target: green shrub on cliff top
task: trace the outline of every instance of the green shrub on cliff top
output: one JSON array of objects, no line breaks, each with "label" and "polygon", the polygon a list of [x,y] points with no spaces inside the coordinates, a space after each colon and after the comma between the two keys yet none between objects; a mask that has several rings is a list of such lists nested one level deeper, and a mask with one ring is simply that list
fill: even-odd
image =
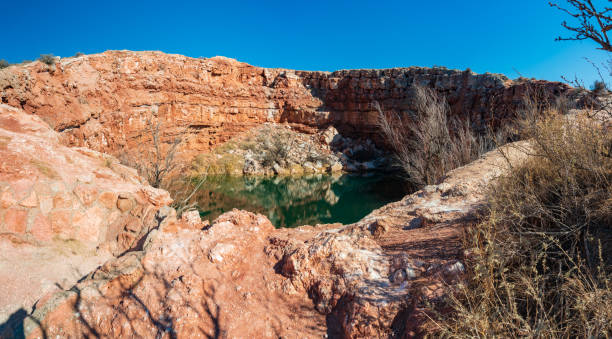
[{"label": "green shrub on cliff top", "polygon": [[41,54],[38,60],[41,62],[50,66],[55,64],[55,56],[52,54]]}]

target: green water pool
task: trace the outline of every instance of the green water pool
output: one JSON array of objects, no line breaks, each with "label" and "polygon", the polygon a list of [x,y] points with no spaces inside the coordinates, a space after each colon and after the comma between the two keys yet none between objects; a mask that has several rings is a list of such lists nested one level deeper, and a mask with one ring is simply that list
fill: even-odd
[{"label": "green water pool", "polygon": [[292,227],[325,223],[341,223],[346,224],[358,221],[373,210],[391,202],[399,200],[408,193],[408,186],[399,178],[391,174],[376,173],[367,175],[343,175],[339,176],[323,175],[296,177],[255,177],[209,176],[195,197],[202,218],[211,220],[234,208],[242,209],[266,215],[276,227]]}]

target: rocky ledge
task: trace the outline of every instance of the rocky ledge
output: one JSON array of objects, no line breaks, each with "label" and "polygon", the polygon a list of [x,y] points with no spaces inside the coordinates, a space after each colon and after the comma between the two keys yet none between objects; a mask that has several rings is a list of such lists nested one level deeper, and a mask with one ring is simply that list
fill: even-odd
[{"label": "rocky ledge", "polygon": [[391,158],[389,154],[375,145],[371,139],[353,139],[349,137],[343,137],[332,125],[318,132],[310,134],[297,131],[287,124],[265,123],[237,136],[205,153],[196,156],[191,165],[191,174],[196,176],[209,174],[220,175],[298,176],[311,174],[349,172],[388,171],[393,170]]}]

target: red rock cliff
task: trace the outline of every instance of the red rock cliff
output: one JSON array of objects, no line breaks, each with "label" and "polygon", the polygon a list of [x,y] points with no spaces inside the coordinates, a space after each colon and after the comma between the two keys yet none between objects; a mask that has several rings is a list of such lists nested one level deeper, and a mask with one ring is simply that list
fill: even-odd
[{"label": "red rock cliff", "polygon": [[[261,68],[221,57],[198,59],[155,52],[109,51],[101,54],[61,59],[51,66],[36,62],[22,66],[13,66],[0,71],[0,97],[2,102],[40,116],[61,134],[64,143],[73,146],[86,146],[95,150],[114,153],[124,145],[130,145],[149,119],[160,119],[172,127],[167,133],[178,133],[188,128],[188,139],[183,149],[194,154],[205,150],[256,124],[268,121],[284,121],[314,127],[334,125],[344,134],[356,136],[372,136],[376,130],[376,114],[371,105],[374,100],[380,102],[385,110],[403,111],[410,108],[409,100],[411,87],[416,84],[431,86],[446,96],[455,115],[470,116],[472,122],[480,126],[492,123],[513,113],[521,101],[527,84],[514,82],[501,75],[483,74],[439,68],[401,68],[381,70],[346,70],[330,73]],[[554,95],[567,91],[569,87],[560,83],[536,81],[531,83],[544,88]]]}]

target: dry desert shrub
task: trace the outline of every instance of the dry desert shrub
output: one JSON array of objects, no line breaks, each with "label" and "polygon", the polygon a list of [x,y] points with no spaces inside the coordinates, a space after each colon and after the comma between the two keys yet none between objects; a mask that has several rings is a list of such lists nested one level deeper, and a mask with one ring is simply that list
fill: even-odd
[{"label": "dry desert shrub", "polygon": [[612,134],[609,126],[586,116],[565,116],[544,105],[538,105],[546,112],[533,112],[539,102],[527,100],[528,116],[522,125],[525,136],[531,140],[529,158],[522,164],[512,166],[508,174],[496,181],[489,192],[490,204],[488,216],[477,226],[467,231],[466,246],[470,254],[467,260],[468,274],[465,282],[459,285],[448,301],[451,312],[437,313],[437,318],[433,319],[442,336],[458,338],[491,338],[612,338],[612,182]]},{"label": "dry desert shrub", "polygon": [[138,135],[134,148],[125,148],[118,157],[122,164],[135,168],[138,172],[152,187],[166,189],[174,200],[172,207],[176,209],[177,215],[181,216],[183,212],[191,210],[197,207],[192,198],[206,180],[206,174],[194,178],[186,174],[185,164],[178,159],[178,153],[187,131],[186,129],[171,133],[169,128],[160,122],[147,119],[145,126]]},{"label": "dry desert shrub", "polygon": [[505,132],[478,134],[474,132],[469,121],[450,118],[450,109],[445,99],[432,89],[420,86],[415,86],[412,104],[414,111],[400,113],[384,112],[378,103],[374,102],[374,106],[379,112],[378,122],[379,128],[388,145],[393,149],[398,167],[407,175],[408,180],[418,187],[438,183],[448,171],[469,163],[476,159],[481,155],[494,148],[497,144],[505,142],[506,136]]},{"label": "dry desert shrub", "polygon": [[294,147],[294,138],[291,134],[291,132],[283,129],[279,130],[271,128],[264,128],[255,138],[255,144],[251,145],[251,149],[256,153],[261,164],[265,167],[271,167],[276,163],[282,166],[288,162],[291,149]]},{"label": "dry desert shrub", "polygon": [[159,188],[166,188],[171,185],[168,181],[173,174],[179,169],[179,162],[175,159],[180,145],[182,141],[182,133],[172,138],[164,138],[164,132],[166,129],[161,122],[156,122],[151,120],[147,120],[146,125],[140,132],[137,138],[136,147],[130,149],[125,148],[119,157],[122,163],[138,170],[139,174],[145,178],[152,187]]},{"label": "dry desert shrub", "polygon": [[55,64],[56,58],[53,54],[41,54],[39,58],[37,59],[41,62],[49,66],[51,66]]}]

